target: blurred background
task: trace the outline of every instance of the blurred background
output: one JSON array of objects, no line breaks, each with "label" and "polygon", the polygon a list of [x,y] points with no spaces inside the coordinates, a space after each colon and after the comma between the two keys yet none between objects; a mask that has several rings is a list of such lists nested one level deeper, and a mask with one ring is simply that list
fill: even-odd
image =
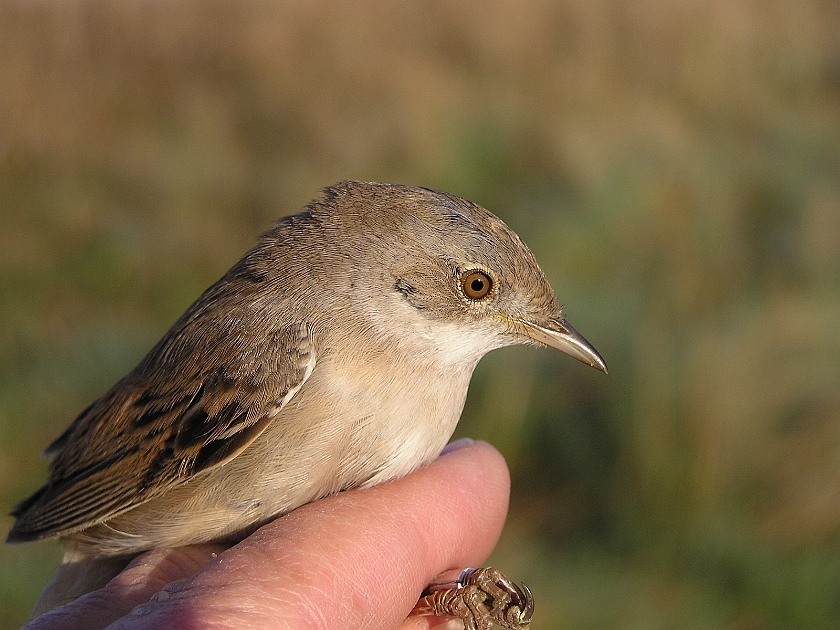
[{"label": "blurred background", "polygon": [[[611,368],[607,377],[556,352],[523,347],[494,352],[480,363],[458,434],[489,440],[506,455],[514,481],[510,520],[491,563],[532,587],[538,601],[533,629],[731,629],[832,628],[840,626],[840,3],[836,0],[564,0],[423,2],[198,0],[141,2],[0,0],[0,505],[4,514],[45,480],[47,463],[37,455],[79,411],[133,367],[184,309],[239,258],[276,217],[296,212],[326,185],[345,179],[396,181],[444,189],[475,201],[501,216],[533,249],[574,324],[600,351]],[[56,542],[0,547],[0,627],[21,624],[61,555]]]}]

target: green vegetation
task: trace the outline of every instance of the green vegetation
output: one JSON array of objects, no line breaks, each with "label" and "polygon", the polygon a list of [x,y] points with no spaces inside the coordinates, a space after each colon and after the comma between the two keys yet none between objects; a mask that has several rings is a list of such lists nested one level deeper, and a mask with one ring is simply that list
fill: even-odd
[{"label": "green vegetation", "polygon": [[[0,464],[0,502],[4,512],[43,481],[47,464],[36,456],[83,407],[131,368],[193,299],[221,275],[276,217],[296,211],[323,186],[342,179],[397,181],[446,189],[481,203],[505,219],[532,247],[565,306],[568,319],[601,351],[611,369],[607,377],[548,350],[510,349],[488,355],[477,372],[458,434],[488,439],[507,456],[514,480],[510,519],[493,562],[534,589],[538,607],[533,629],[812,629],[840,627],[840,36],[836,4],[814,0],[636,2],[630,3],[536,0],[527,3],[241,2],[2,2],[0,6]],[[20,625],[61,554],[56,544],[0,546],[0,628]]]}]

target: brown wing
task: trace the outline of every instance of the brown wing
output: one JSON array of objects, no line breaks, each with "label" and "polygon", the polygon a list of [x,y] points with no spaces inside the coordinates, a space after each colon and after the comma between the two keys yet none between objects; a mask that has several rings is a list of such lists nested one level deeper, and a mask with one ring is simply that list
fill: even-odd
[{"label": "brown wing", "polygon": [[277,329],[255,342],[250,335],[237,334],[237,325],[210,338],[194,326],[198,318],[185,317],[132,373],[80,414],[68,428],[46,451],[54,457],[47,485],[15,508],[13,514],[18,520],[7,538],[11,542],[31,540],[70,533],[109,519],[166,492],[200,472],[229,461],[250,444],[309,377],[316,361],[309,326],[298,324]]}]

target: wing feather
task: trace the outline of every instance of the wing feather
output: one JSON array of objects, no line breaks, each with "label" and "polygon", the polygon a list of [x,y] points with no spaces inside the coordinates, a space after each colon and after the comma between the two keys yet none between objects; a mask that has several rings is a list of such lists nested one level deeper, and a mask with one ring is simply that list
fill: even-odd
[{"label": "wing feather", "polygon": [[249,445],[308,379],[316,360],[311,327],[300,322],[278,328],[256,343],[234,333],[236,325],[211,338],[189,329],[200,320],[193,311],[200,309],[200,302],[190,310],[134,371],[79,415],[46,452],[54,457],[48,484],[14,509],[18,520],[7,538],[11,543],[67,534],[106,521],[168,491],[199,473],[229,461]]}]

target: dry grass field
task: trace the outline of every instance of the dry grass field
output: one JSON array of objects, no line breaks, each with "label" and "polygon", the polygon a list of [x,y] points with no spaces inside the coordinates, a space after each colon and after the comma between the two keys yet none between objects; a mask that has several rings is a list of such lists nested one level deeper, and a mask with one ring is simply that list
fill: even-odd
[{"label": "dry grass field", "polygon": [[[468,197],[500,215],[530,244],[563,302],[570,320],[601,352],[612,370],[607,377],[548,350],[509,349],[490,354],[478,368],[459,433],[495,443],[508,459],[514,481],[510,521],[492,562],[531,586],[538,600],[533,629],[812,629],[840,627],[840,4],[835,0],[562,0],[421,2],[212,0],[208,1],[0,0],[0,504],[3,512],[42,483],[47,470],[38,454],[80,410],[132,367],[194,298],[226,270],[278,216],[295,212],[325,185],[348,178],[428,185]],[[0,546],[0,628],[20,625],[60,556],[56,543]]]}]

